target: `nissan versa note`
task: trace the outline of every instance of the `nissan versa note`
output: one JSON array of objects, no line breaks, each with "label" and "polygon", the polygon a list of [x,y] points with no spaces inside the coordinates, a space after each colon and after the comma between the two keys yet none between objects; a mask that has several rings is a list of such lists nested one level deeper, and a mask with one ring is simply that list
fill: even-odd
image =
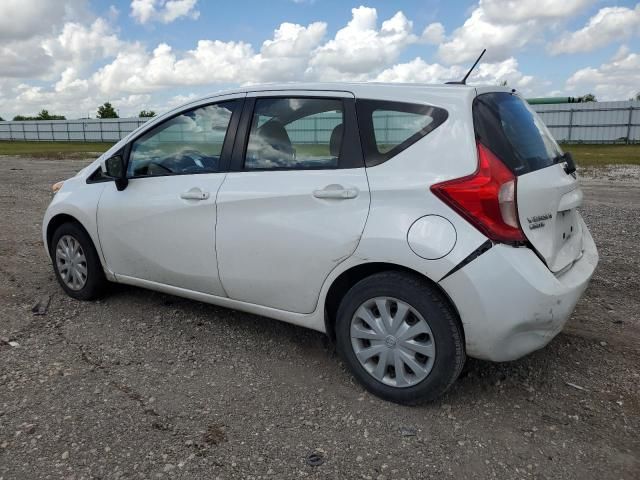
[{"label": "nissan versa note", "polygon": [[370,391],[384,399],[407,404],[436,399],[457,379],[467,356],[495,361],[514,360],[544,346],[563,328],[599,262],[595,244],[578,211],[583,199],[570,154],[564,154],[539,118],[515,91],[499,87],[441,86],[343,83],[253,86],[188,103],[141,126],[74,177],[54,185],[55,194],[43,220],[43,237],[60,285],[72,297],[86,301],[99,295],[107,281],[129,284],[258,314],[324,332],[331,338],[352,374]]}]

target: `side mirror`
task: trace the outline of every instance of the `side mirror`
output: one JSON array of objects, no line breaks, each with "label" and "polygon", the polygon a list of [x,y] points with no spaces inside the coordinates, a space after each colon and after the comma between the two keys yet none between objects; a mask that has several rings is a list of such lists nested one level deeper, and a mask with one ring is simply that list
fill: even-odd
[{"label": "side mirror", "polygon": [[121,155],[114,155],[105,161],[106,176],[115,180],[116,187],[118,191],[122,191],[126,188],[128,184],[128,180],[126,176],[126,171],[124,161]]}]

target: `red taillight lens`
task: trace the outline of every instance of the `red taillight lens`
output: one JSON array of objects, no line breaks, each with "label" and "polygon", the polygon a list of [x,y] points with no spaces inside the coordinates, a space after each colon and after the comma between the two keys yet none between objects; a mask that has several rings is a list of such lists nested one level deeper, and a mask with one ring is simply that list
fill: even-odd
[{"label": "red taillight lens", "polygon": [[504,242],[524,241],[525,237],[518,220],[516,198],[516,179],[509,169],[487,148],[478,142],[478,169],[473,175],[436,184],[431,187],[432,192],[460,214],[493,241]]}]

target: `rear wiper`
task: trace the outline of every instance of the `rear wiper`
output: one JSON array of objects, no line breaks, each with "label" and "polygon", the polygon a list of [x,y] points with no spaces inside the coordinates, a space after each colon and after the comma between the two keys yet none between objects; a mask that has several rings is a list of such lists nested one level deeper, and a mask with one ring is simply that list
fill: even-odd
[{"label": "rear wiper", "polygon": [[564,169],[567,174],[571,174],[576,171],[576,167],[575,162],[570,152],[565,152],[564,154],[555,156],[552,163],[556,164],[562,162],[566,163]]}]

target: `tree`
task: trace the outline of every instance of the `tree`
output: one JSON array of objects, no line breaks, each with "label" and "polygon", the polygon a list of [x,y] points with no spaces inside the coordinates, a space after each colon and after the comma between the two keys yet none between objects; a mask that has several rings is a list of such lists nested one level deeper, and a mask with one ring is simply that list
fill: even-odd
[{"label": "tree", "polygon": [[499,83],[499,86],[503,86],[504,87],[508,86],[508,84],[507,80],[503,80],[503,81]]},{"label": "tree", "polygon": [[0,121],[4,121],[5,120],[1,117],[0,116]]},{"label": "tree", "polygon": [[44,109],[35,117],[35,120],[65,120],[66,118],[65,116],[59,115],[53,115],[49,114],[48,110]]},{"label": "tree", "polygon": [[151,110],[147,111],[148,110],[143,110],[139,113],[138,117],[144,117],[149,118],[157,116],[155,112]]},{"label": "tree", "polygon": [[581,97],[583,103],[584,102],[597,102],[596,96],[591,93],[589,93]]},{"label": "tree", "polygon": [[640,92],[638,92],[635,96],[635,100],[638,101],[640,101]]},{"label": "tree", "polygon": [[97,118],[101,119],[110,118],[119,118],[118,114],[113,107],[110,102],[106,102],[98,108],[97,113]]},{"label": "tree", "polygon": [[55,115],[49,114],[48,110],[44,109],[35,116],[31,116],[17,115],[13,117],[13,121],[32,121],[37,120],[35,121],[48,120],[64,120],[67,118],[62,115]]}]

